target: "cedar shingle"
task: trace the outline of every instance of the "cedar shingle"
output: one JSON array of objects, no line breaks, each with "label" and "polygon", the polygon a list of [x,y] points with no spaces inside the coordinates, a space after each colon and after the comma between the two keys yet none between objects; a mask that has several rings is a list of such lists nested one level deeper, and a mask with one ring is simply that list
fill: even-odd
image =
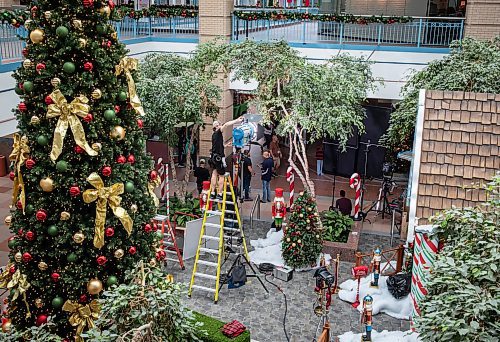
[{"label": "cedar shingle", "polygon": [[422,135],[422,139],[425,140],[435,140],[435,132],[434,134],[434,138],[431,138],[431,133],[436,131],[434,130],[432,130],[424,129]]},{"label": "cedar shingle", "polygon": [[461,120],[460,115],[461,117],[461,112],[460,110],[456,110],[451,112],[452,118],[451,120],[453,121],[460,122]]},{"label": "cedar shingle", "polygon": [[434,175],[439,175],[440,173],[440,169],[441,171],[440,165],[436,164],[431,164],[430,167],[431,168],[430,173]]},{"label": "cedar shingle", "polygon": [[478,165],[480,161],[480,157],[477,155],[471,155],[470,158],[471,158],[471,162],[470,165],[474,167],[478,166]]},{"label": "cedar shingle", "polygon": [[482,105],[482,111],[485,112],[490,112],[491,110],[491,102],[487,101],[489,102],[484,102]]},{"label": "cedar shingle", "polygon": [[448,154],[447,153],[444,157],[444,163],[447,164],[452,164],[453,160],[453,159],[452,155]]},{"label": "cedar shingle", "polygon": [[452,134],[452,138],[451,138],[452,140],[450,141],[455,142],[457,143],[460,142],[461,138],[461,132],[457,131],[453,131]]},{"label": "cedar shingle", "polygon": [[484,167],[482,168],[486,167],[486,159],[488,158],[484,157],[481,157],[480,160],[480,162],[478,166],[480,167]]},{"label": "cedar shingle", "polygon": [[[459,154],[456,154],[452,156],[452,162],[453,164],[458,166],[459,165],[463,165],[464,161],[464,156]],[[457,149],[458,151],[458,146]],[[460,145],[462,145],[461,143]]]},{"label": "cedar shingle", "polygon": [[[444,176],[448,175],[448,165],[446,164],[442,164],[440,167],[440,174],[442,175],[446,175]],[[453,166],[451,165],[449,166],[453,168]],[[452,172],[453,174],[453,169]]]},{"label": "cedar shingle", "polygon": [[460,114],[460,122],[463,123],[469,123],[470,119],[470,112],[466,111],[461,111]]},{"label": "cedar shingle", "polygon": [[455,199],[457,198],[457,194],[458,192],[457,187],[449,187],[447,192],[447,196],[451,199]]},{"label": "cedar shingle", "polygon": [[478,154],[479,150],[479,146],[475,145],[468,145],[467,152],[469,155],[473,155]]},{"label": "cedar shingle", "polygon": [[491,138],[491,134],[483,134],[482,139],[483,144],[487,145],[490,144]]},{"label": "cedar shingle", "polygon": [[442,101],[445,102],[446,100],[453,99],[453,91],[444,91],[443,95],[443,99],[447,99]]},{"label": "cedar shingle", "polygon": [[447,142],[451,141],[451,131],[444,131],[443,134],[442,141]]},{"label": "cedar shingle", "polygon": [[470,166],[464,166],[464,173],[463,177],[466,179],[472,179],[473,172],[473,168]]},{"label": "cedar shingle", "polygon": [[469,99],[474,100],[476,97],[476,93],[470,92],[468,92],[469,98]]},{"label": "cedar shingle", "polygon": [[462,101],[452,100],[450,103],[450,110],[452,111],[456,111],[460,110]]},{"label": "cedar shingle", "polygon": [[445,122],[440,120],[439,122],[438,120],[438,129],[444,129],[445,124],[448,124],[446,123]]},{"label": "cedar shingle", "polygon": [[420,169],[420,173],[424,174],[428,174],[431,173],[431,164],[426,163],[422,163]]},{"label": "cedar shingle", "polygon": [[437,153],[436,156],[436,163],[439,164],[443,164],[444,162],[444,154],[442,153]]},{"label": "cedar shingle", "polygon": [[461,208],[463,208],[463,200],[457,199],[452,199],[452,207]]},{"label": "cedar shingle", "polygon": [[418,196],[417,199],[417,205],[420,206],[424,206],[425,204],[425,200],[426,196]]},{"label": "cedar shingle", "polygon": [[424,129],[430,129],[431,125],[431,122],[427,120],[424,120]]},{"label": "cedar shingle", "polygon": [[449,109],[450,107],[450,100],[443,100],[441,103],[441,108],[444,109]]},{"label": "cedar shingle", "polygon": [[461,104],[460,109],[463,110],[468,110],[468,101],[462,101]]},{"label": "cedar shingle", "polygon": [[436,110],[438,110],[442,109],[442,101],[437,100],[435,101],[434,102],[434,107],[432,107]]},{"label": "cedar shingle", "polygon": [[[427,99],[425,103],[425,107],[428,109],[434,109],[435,103],[435,101],[433,100]],[[427,112],[427,116],[428,115],[431,110],[428,110]]]},{"label": "cedar shingle", "polygon": [[460,91],[456,91],[452,92],[452,98],[458,100],[462,100],[464,97],[464,93]]},{"label": "cedar shingle", "polygon": [[468,143],[469,141],[469,133],[467,132],[462,132],[461,135],[461,141],[464,143]]},{"label": "cedar shingle", "polygon": [[434,99],[443,99],[443,91],[439,90],[433,90],[431,94],[431,98]]},{"label": "cedar shingle", "polygon": [[481,101],[486,101],[488,97],[487,98],[487,93],[476,93],[476,100]]},{"label": "cedar shingle", "polygon": [[451,122],[452,120],[452,111],[450,110],[446,110],[445,113],[445,121],[447,122]]},{"label": "cedar shingle", "polygon": [[447,198],[443,198],[442,206],[441,209],[450,209],[451,207],[451,199]]},{"label": "cedar shingle", "polygon": [[435,163],[436,161],[436,153],[434,152],[427,152],[427,161],[430,163]]},{"label": "cedar shingle", "polygon": [[479,149],[479,155],[482,156],[490,156],[491,154],[492,149],[491,149],[490,145],[481,145]]},{"label": "cedar shingle", "polygon": [[471,165],[471,155],[465,155],[464,158],[464,166],[468,166]]},{"label": "cedar shingle", "polygon": [[490,150],[491,156],[497,159],[498,160],[500,160],[500,156],[499,158],[500,152],[500,147],[497,145],[490,145]]},{"label": "cedar shingle", "polygon": [[467,104],[467,110],[470,111],[477,111],[477,101],[473,100],[469,100]]},{"label": "cedar shingle", "polygon": [[489,93],[487,95],[488,100],[494,100],[495,98],[495,94]]},{"label": "cedar shingle", "polygon": [[430,208],[437,209],[441,209],[443,204],[443,199],[439,197],[431,197],[430,202]]},{"label": "cedar shingle", "polygon": [[436,129],[436,136],[435,140],[438,141],[442,141],[443,139],[443,135],[444,131],[442,129],[438,129],[437,131]]},{"label": "cedar shingle", "polygon": [[438,190],[438,196],[442,198],[447,196],[448,194],[448,192],[447,187],[439,187]]},{"label": "cedar shingle", "polygon": [[431,121],[430,129],[438,129],[438,122],[436,121]]},{"label": "cedar shingle", "polygon": [[466,197],[466,192],[464,188],[458,187],[457,190],[457,198],[461,199],[465,199]]},{"label": "cedar shingle", "polygon": [[449,143],[447,143],[446,148],[446,153],[452,153],[452,154],[456,153],[456,144],[451,142]]},{"label": "cedar shingle", "polygon": [[481,119],[482,124],[486,125],[491,124],[492,115],[491,113],[483,112],[482,115],[482,121]]},{"label": "cedar shingle", "polygon": [[444,119],[445,121],[446,114],[446,110],[440,109],[442,110],[437,111],[437,120],[443,121]]},{"label": "cedar shingle", "polygon": [[470,122],[481,122],[482,120],[482,113],[480,112],[475,112],[475,111],[470,113]]},{"label": "cedar shingle", "polygon": [[482,139],[483,138],[483,134],[477,133],[479,134],[475,134],[475,144],[477,145],[481,145],[483,144]]}]

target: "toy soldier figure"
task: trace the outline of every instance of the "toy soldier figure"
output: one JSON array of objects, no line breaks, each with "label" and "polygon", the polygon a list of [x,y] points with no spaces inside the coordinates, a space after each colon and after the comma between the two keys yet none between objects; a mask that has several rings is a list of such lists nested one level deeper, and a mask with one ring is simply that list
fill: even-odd
[{"label": "toy soldier figure", "polygon": [[[200,199],[200,207],[202,211],[205,210],[207,202],[209,199],[210,185],[211,185],[210,181],[203,181],[202,186],[202,192],[201,190],[199,201]],[[211,210],[212,208],[212,202],[211,202],[207,205],[209,205],[208,210]]]},{"label": "toy soldier figure", "polygon": [[282,227],[282,223],[284,218],[286,214],[286,204],[283,195],[283,189],[281,188],[276,188],[275,192],[275,196],[272,207],[272,215],[276,227],[276,231],[280,231]]},{"label": "toy soldier figure", "polygon": [[371,287],[378,288],[378,282],[380,275],[381,254],[381,252],[380,248],[376,248],[374,252],[374,255],[371,262],[370,267],[372,273],[373,271],[373,280],[371,283]]},{"label": "toy soldier figure", "polygon": [[365,330],[366,334],[362,336],[361,342],[362,341],[372,341],[371,339],[372,323],[372,316],[373,298],[368,294],[364,297],[363,302],[363,311],[361,317],[361,323],[365,325]]}]

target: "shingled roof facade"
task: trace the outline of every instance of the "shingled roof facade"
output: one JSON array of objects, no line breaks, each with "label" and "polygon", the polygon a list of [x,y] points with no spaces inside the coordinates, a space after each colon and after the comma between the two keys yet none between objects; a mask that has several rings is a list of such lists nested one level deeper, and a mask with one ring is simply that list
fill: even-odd
[{"label": "shingled roof facade", "polygon": [[484,190],[478,189],[478,185],[491,181],[494,175],[500,168],[500,94],[495,94],[441,91],[432,90],[425,93],[425,100],[422,138],[416,140],[415,152],[420,153],[420,164],[418,182],[416,216],[419,225],[428,224],[428,218],[440,211],[454,206],[459,207],[468,207],[484,201],[486,197]]}]

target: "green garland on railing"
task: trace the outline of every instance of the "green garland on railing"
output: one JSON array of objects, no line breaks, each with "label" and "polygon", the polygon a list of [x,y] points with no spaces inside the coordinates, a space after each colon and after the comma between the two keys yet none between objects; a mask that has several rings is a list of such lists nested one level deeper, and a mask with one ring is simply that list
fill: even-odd
[{"label": "green garland on railing", "polygon": [[15,11],[7,10],[0,10],[0,19],[1,23],[9,23],[16,27],[19,27],[24,24],[24,23],[29,17],[29,12],[28,12],[24,10],[13,10]]},{"label": "green garland on railing", "polygon": [[366,24],[375,23],[391,24],[398,23],[405,23],[413,21],[413,17],[401,16],[358,16],[350,14],[317,14],[305,13],[290,11],[234,11],[234,14],[237,18],[248,21],[259,20],[263,19],[268,20],[288,20],[293,21],[306,20],[328,22],[333,22],[352,23],[366,25]]},{"label": "green garland on railing", "polygon": [[184,17],[189,18],[198,16],[198,10],[197,6],[182,6],[178,5],[174,6],[156,6],[154,5],[147,8],[137,11],[132,8],[125,6],[120,6],[115,8],[116,15],[114,19],[120,20],[126,17],[137,19],[153,17]]}]

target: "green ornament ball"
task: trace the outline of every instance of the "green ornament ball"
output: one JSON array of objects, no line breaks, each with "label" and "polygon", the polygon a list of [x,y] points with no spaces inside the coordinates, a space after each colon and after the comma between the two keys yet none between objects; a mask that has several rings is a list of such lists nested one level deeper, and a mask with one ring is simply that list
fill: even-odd
[{"label": "green ornament ball", "polygon": [[135,187],[133,182],[128,181],[128,182],[125,183],[125,192],[130,193],[132,193],[134,191]]},{"label": "green ornament ball", "polygon": [[66,172],[68,169],[68,163],[66,161],[62,160],[56,163],[56,167],[57,171],[62,172]]},{"label": "green ornament ball", "polygon": [[25,210],[26,214],[30,214],[34,213],[35,209],[33,205],[29,204],[27,204]]},{"label": "green ornament ball", "polygon": [[109,109],[104,112],[104,116],[106,120],[111,121],[116,117],[115,111],[110,109]]},{"label": "green ornament ball", "polygon": [[74,253],[70,253],[67,257],[67,261],[72,263],[76,261],[77,259],[77,255]]},{"label": "green ornament ball", "polygon": [[106,33],[107,30],[105,26],[104,25],[100,25],[100,24],[96,26],[96,29],[99,34],[103,34]]},{"label": "green ornament ball", "polygon": [[116,276],[112,276],[108,277],[108,278],[106,282],[107,286],[109,286],[116,285],[118,282],[118,280]]},{"label": "green ornament ball", "polygon": [[37,143],[42,146],[46,146],[48,143],[49,142],[47,137],[43,135],[41,135],[37,137]]},{"label": "green ornament ball", "polygon": [[56,29],[56,33],[59,38],[63,38],[67,36],[68,36],[69,32],[68,28],[67,28],[64,26],[60,26]]},{"label": "green ornament ball", "polygon": [[55,297],[52,301],[51,303],[53,307],[57,309],[58,308],[62,307],[64,302],[63,298],[59,297]]},{"label": "green ornament ball", "polygon": [[54,225],[52,225],[48,227],[47,232],[50,236],[56,236],[58,233],[58,228]]},{"label": "green ornament ball", "polygon": [[63,66],[63,71],[68,74],[73,74],[75,72],[76,68],[75,64],[71,62],[65,62]]},{"label": "green ornament ball", "polygon": [[15,89],[15,93],[18,95],[23,95],[24,93],[22,89],[18,86],[16,86]]},{"label": "green ornament ball", "polygon": [[25,81],[24,83],[23,81],[23,88],[26,93],[29,93],[33,91],[34,87],[34,86],[33,82],[29,81]]},{"label": "green ornament ball", "polygon": [[126,92],[122,91],[120,91],[117,97],[119,101],[123,102],[127,100],[128,97]]},{"label": "green ornament ball", "polygon": [[16,246],[17,245],[17,241],[15,239],[11,239],[13,240],[8,241],[8,246],[10,249],[14,249]]},{"label": "green ornament ball", "polygon": [[157,230],[156,233],[158,239],[163,239],[163,237],[164,237],[162,232],[161,230]]}]

